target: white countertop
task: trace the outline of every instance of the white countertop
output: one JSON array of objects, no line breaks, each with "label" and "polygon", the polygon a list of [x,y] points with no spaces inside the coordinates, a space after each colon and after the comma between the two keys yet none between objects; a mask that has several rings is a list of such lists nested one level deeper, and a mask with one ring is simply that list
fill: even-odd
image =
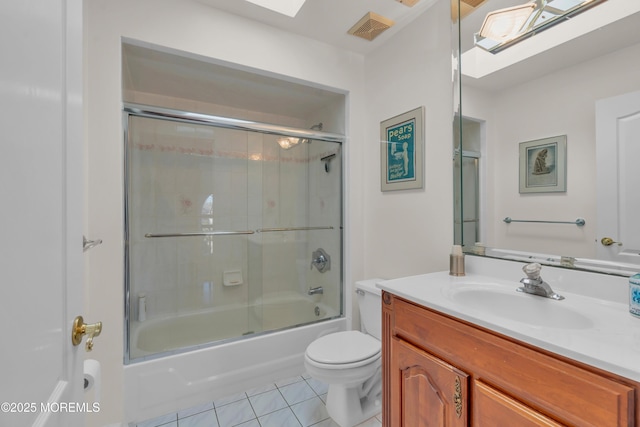
[{"label": "white countertop", "polygon": [[[478,325],[502,334],[553,352],[640,382],[640,319],[631,315],[628,310],[628,304],[579,294],[576,286],[568,286],[563,290],[556,286],[542,274],[555,291],[566,297],[560,301],[516,292],[521,274],[512,280],[481,274],[482,268],[470,273],[467,268],[467,276],[453,278],[446,271],[379,282],[378,287],[393,294],[418,304]],[[491,298],[487,308],[476,306],[475,296],[480,296],[482,301],[488,294]],[[596,274],[595,281],[607,282],[608,278]],[[512,303],[526,307],[526,310],[513,310]],[[624,282],[625,278],[618,278],[617,287]]]}]

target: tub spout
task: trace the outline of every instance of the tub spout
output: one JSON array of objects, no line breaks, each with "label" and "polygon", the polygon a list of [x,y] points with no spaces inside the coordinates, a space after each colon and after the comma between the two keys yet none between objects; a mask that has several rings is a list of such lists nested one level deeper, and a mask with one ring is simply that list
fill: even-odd
[{"label": "tub spout", "polygon": [[319,286],[318,287],[310,288],[308,292],[308,296],[309,295],[323,294],[323,287]]}]

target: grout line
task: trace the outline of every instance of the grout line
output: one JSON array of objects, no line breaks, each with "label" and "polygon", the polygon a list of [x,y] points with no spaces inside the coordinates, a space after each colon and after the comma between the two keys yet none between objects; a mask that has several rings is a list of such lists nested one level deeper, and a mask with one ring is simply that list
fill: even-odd
[{"label": "grout line", "polygon": [[252,410],[255,417],[256,422],[260,425],[261,425],[257,413],[254,408],[250,398],[249,399],[248,393],[245,392],[246,399],[248,403]]},{"label": "grout line", "polygon": [[[304,427],[303,423],[302,422],[297,416],[293,410],[290,403],[289,402],[284,395],[280,389],[280,387],[276,385],[276,389],[277,389],[279,393],[282,397],[287,405],[288,410],[290,411],[293,416],[298,422],[300,425]],[[292,383],[288,385],[295,384],[293,383]]]},{"label": "grout line", "polygon": [[[214,414],[218,427],[219,426],[221,425],[219,417],[217,412],[218,412],[217,410],[214,402],[212,402]],[[177,426],[179,427],[179,425]]]}]

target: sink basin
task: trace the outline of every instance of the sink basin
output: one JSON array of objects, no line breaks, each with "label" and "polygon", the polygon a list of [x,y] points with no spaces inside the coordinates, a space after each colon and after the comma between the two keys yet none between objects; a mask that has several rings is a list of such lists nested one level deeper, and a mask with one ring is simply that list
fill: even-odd
[{"label": "sink basin", "polygon": [[583,314],[572,308],[567,300],[560,301],[533,295],[516,292],[516,285],[511,290],[499,285],[494,286],[482,284],[472,285],[454,286],[447,291],[447,297],[455,303],[460,305],[469,310],[480,312],[526,324],[530,326],[560,329],[586,329],[593,326],[592,320]]}]

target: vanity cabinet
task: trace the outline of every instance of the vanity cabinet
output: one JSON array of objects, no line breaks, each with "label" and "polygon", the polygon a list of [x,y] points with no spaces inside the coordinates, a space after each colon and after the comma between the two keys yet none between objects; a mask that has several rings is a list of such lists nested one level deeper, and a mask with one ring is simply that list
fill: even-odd
[{"label": "vanity cabinet", "polygon": [[437,312],[383,291],[383,422],[385,427],[403,427],[480,426],[486,427],[569,426],[613,427],[618,426],[640,426],[636,409],[640,384],[630,380],[549,352],[461,320]]}]

